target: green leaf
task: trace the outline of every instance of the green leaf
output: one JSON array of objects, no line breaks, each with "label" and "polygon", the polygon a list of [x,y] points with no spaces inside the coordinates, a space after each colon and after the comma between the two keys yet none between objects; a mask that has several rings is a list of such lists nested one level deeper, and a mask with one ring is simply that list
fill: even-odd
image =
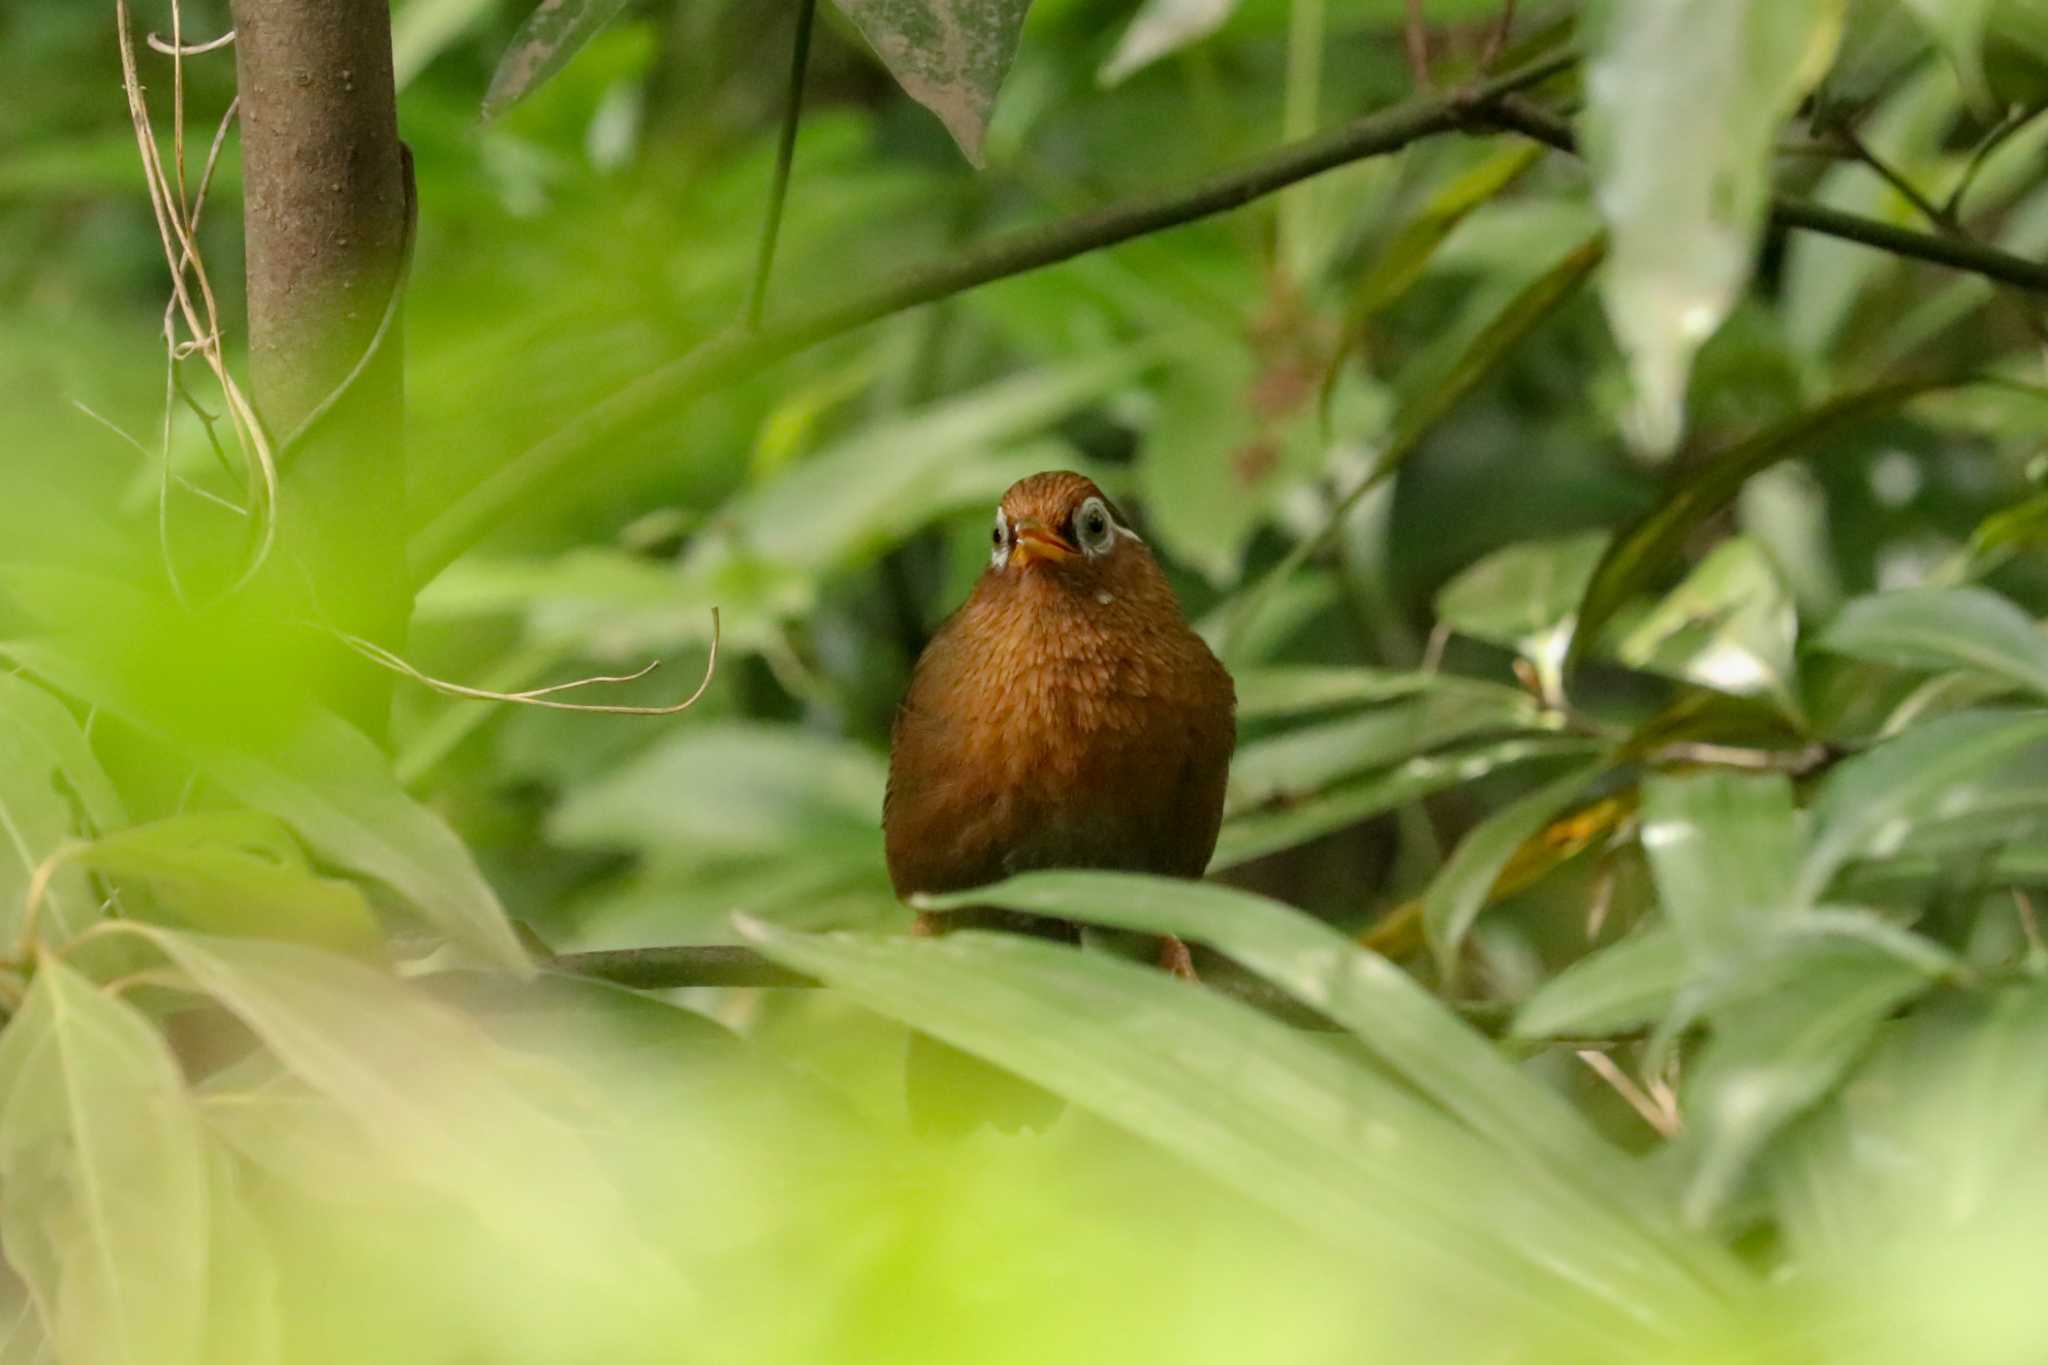
[{"label": "green leaf", "polygon": [[[51,695],[22,678],[0,672],[0,943],[12,945],[21,935],[26,894],[36,868],[73,839],[126,823],[120,800],[69,712]],[[59,868],[44,889],[41,912],[59,940],[73,936],[99,918],[98,895],[77,868]]]},{"label": "green leaf", "polygon": [[1573,615],[1607,543],[1605,532],[1590,532],[1563,538],[1511,545],[1466,568],[1439,591],[1434,605],[1440,622],[1464,635],[1509,647],[1532,662],[1547,685],[1554,684],[1573,630]]},{"label": "green leaf", "polygon": [[1587,756],[1596,749],[1592,742],[1562,737],[1512,739],[1408,759],[1392,767],[1340,781],[1309,797],[1283,800],[1271,807],[1250,806],[1227,815],[1209,870],[1220,871],[1308,841],[1441,791],[1477,780],[1493,772],[1522,763]]},{"label": "green leaf", "polygon": [[[1695,1291],[1669,1257],[1624,1251],[1616,1236],[1640,1246],[1627,1229],[1550,1182],[1528,1179],[1493,1147],[1380,1074],[1253,1010],[1127,962],[1003,935],[962,932],[927,941],[797,935],[748,921],[741,930],[772,958],[823,978],[866,1006],[998,1063],[1095,1111],[1307,1227],[1372,1257],[1412,1257],[1495,1299],[1504,1310],[1539,1312],[1548,1330],[1565,1330],[1565,1315],[1590,1314],[1596,1335],[1617,1330],[1614,1314],[1646,1308],[1654,1318]],[[1495,1057],[1490,1075],[1503,1080],[1515,1074]]]},{"label": "green leaf", "polygon": [[1954,66],[1963,87],[1979,110],[1995,115],[1998,111],[1986,81],[1983,64],[1983,47],[1986,25],[1995,0],[1902,0],[1903,5],[1918,18]]},{"label": "green leaf", "polygon": [[1688,951],[1678,934],[1669,925],[1653,924],[1574,962],[1531,995],[1518,1009],[1511,1030],[1516,1037],[1535,1039],[1633,1032],[1663,1018],[1688,978]]},{"label": "green leaf", "polygon": [[1235,673],[1239,719],[1259,719],[1396,700],[1429,694],[1466,694],[1516,698],[1525,704],[1530,700],[1520,689],[1489,681],[1440,672],[1391,670],[1366,667],[1286,664],[1242,669]]},{"label": "green leaf", "polygon": [[1878,1025],[1897,1005],[1927,987],[1931,978],[1892,955],[1856,943],[1823,940],[1807,944],[1793,977],[1797,987],[1763,990],[1726,1004],[1715,1016],[1712,1036],[1690,1071],[1683,1108],[1689,1123],[1680,1144],[1681,1159],[1692,1169],[1682,1202],[1688,1222],[1703,1226],[1733,1193],[1753,1158],[1783,1125],[1823,1097],[1863,1052]]},{"label": "green leaf", "polygon": [[1810,411],[1769,428],[1710,459],[1688,468],[1654,508],[1617,532],[1589,582],[1578,609],[1567,667],[1577,664],[1620,609],[1648,586],[1669,561],[1677,556],[1699,527],[1733,500],[1746,480],[1787,458],[1798,455],[1847,428],[1887,412],[1942,385],[1927,383],[1894,383],[1841,395]]},{"label": "green leaf", "polygon": [[2048,742],[2048,713],[1973,711],[1942,716],[1837,766],[1820,786],[1811,806],[1812,831],[1795,888],[1795,899],[1808,904],[1818,900],[1835,874],[1853,859],[1867,855],[1886,856],[1903,844],[1915,826],[1968,814],[1983,788],[2008,764],[2030,747]]},{"label": "green leaf", "polygon": [[210,1233],[207,1264],[205,1365],[283,1365],[284,1328],[280,1269],[265,1231],[241,1187],[245,1175],[225,1149],[215,1146],[208,1152]]},{"label": "green leaf", "polygon": [[1713,0],[1709,3],[1642,3],[1638,0],[1598,0],[1589,7],[1583,31],[1589,35],[1588,101],[1583,141],[1614,250],[1602,280],[1603,303],[1631,370],[1637,399],[1633,433],[1641,446],[1662,452],[1675,444],[1682,430],[1687,377],[1696,351],[1727,317],[1749,277],[1765,217],[1773,139],[1784,116],[1825,71],[1843,19],[1841,0]]},{"label": "green leaf", "polygon": [[522,99],[559,71],[592,36],[624,8],[625,0],[543,0],[520,27],[495,70],[481,109],[485,118],[493,118]]},{"label": "green leaf", "polygon": [[1516,851],[1577,799],[1606,768],[1597,761],[1560,776],[1497,811],[1468,832],[1428,888],[1423,902],[1422,921],[1426,936],[1446,977],[1453,974],[1463,940],[1485,905],[1494,884]]},{"label": "green leaf", "polygon": [[863,747],[786,727],[757,723],[727,723],[678,730],[612,774],[577,788],[554,813],[548,825],[552,836],[573,846],[671,850],[687,848],[787,857],[793,849],[874,850],[879,841],[879,817],[886,775],[882,759]]},{"label": "green leaf", "polygon": [[1449,693],[1392,703],[1343,718],[1302,727],[1240,748],[1232,764],[1227,809],[1232,811],[1289,800],[1315,792],[1337,778],[1380,767],[1482,732],[1525,729],[1536,723],[1539,712],[1532,699],[1503,689],[1497,693]]},{"label": "green leaf", "polygon": [[1651,864],[1662,908],[1694,962],[1707,962],[1754,939],[1769,921],[1794,909],[1793,892],[1799,857],[1799,823],[1789,779],[1780,774],[1703,773],[1652,777],[1642,785],[1641,842]]},{"label": "green leaf", "polygon": [[140,660],[114,661],[93,640],[8,640],[6,651],[65,690],[103,706],[167,742],[237,800],[282,819],[314,853],[339,868],[383,882],[407,900],[425,920],[491,964],[523,974],[532,969],[499,902],[462,841],[436,813],[410,798],[396,782],[385,755],[366,737],[330,711],[282,708],[246,734],[220,726],[216,717],[197,725],[151,693],[134,673]]},{"label": "green leaf", "polygon": [[28,999],[0,1036],[0,1220],[8,1261],[31,1282],[61,1359],[81,1365],[183,1365],[200,1361],[208,1232],[207,1175],[200,1128],[174,1057],[141,1015],[47,953],[40,959]]},{"label": "green leaf", "polygon": [[[567,1077],[554,1074],[538,1059],[501,1050],[468,1018],[399,980],[352,959],[294,944],[202,935],[137,924],[130,931],[159,948],[194,984],[239,1018],[289,1072],[343,1115],[348,1125],[390,1168],[452,1196],[498,1233],[546,1260],[582,1292],[599,1292],[608,1276],[621,1275],[618,1292],[629,1300],[682,1288],[633,1230],[628,1205],[568,1118],[580,1107]],[[616,1255],[623,1265],[598,1269]]]},{"label": "green leaf", "polygon": [[209,932],[252,935],[310,943],[358,953],[373,952],[382,941],[378,923],[360,889],[348,882],[316,875],[283,827],[254,812],[222,812],[177,817],[104,835],[77,853],[77,862],[148,887],[178,921]]},{"label": "green leaf", "polygon": [[1720,544],[1669,594],[1615,644],[1615,655],[1630,666],[1671,676],[1736,696],[1764,695],[1789,712],[1796,708],[1793,662],[1797,631],[1797,609],[1766,553],[1753,541],[1736,537]]},{"label": "green leaf", "polygon": [[842,12],[853,22],[906,93],[938,117],[972,165],[983,166],[982,142],[998,91],[1014,56],[1030,0],[835,0]]},{"label": "green leaf", "polygon": [[1114,86],[1150,64],[1203,39],[1220,28],[1236,8],[1240,0],[1145,0],[1121,37],[1115,50],[1099,71],[1098,80],[1104,87]]},{"label": "green leaf", "polygon": [[1866,596],[1847,603],[1817,641],[1822,649],[1909,668],[1970,670],[1990,675],[2048,698],[2048,641],[2035,622],[2007,599],[1980,588],[1918,588]]}]

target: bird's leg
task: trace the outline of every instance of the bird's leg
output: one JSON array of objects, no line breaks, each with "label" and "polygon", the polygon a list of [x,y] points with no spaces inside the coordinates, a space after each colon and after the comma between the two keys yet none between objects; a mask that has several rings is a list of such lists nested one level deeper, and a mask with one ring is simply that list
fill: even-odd
[{"label": "bird's leg", "polygon": [[1184,941],[1173,935],[1164,935],[1159,941],[1157,960],[1160,967],[1176,978],[1192,982],[1200,980],[1195,968],[1190,949]]},{"label": "bird's leg", "polygon": [[916,915],[910,930],[910,936],[918,938],[934,938],[944,933],[947,927],[946,917],[942,912],[922,911]]}]

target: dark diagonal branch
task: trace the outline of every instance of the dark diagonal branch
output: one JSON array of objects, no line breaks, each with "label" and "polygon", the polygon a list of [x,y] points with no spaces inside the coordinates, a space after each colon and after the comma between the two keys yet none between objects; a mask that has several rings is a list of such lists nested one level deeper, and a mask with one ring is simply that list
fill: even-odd
[{"label": "dark diagonal branch", "polygon": [[414,537],[410,561],[417,580],[430,578],[533,491],[573,471],[588,472],[582,457],[625,431],[722,383],[875,320],[986,284],[1056,264],[1090,252],[1228,211],[1339,166],[1392,153],[1425,138],[1467,125],[1493,102],[1563,71],[1573,58],[1557,53],[1467,91],[1413,101],[1272,150],[1254,162],[1177,189],[1149,195],[1039,228],[1010,233],[949,259],[903,272],[841,301],[793,311],[760,331],[724,333],[629,385],[483,478],[434,515]]},{"label": "dark diagonal branch", "polygon": [[[2048,266],[1968,239],[1914,231],[1782,195],[1771,199],[1771,221],[1779,226],[1830,235],[1904,257],[1946,266],[2034,293],[2048,293]],[[1489,105],[1484,112],[1489,121],[1567,153],[1577,154],[1576,138],[1568,124],[1524,101],[1508,98]]]}]

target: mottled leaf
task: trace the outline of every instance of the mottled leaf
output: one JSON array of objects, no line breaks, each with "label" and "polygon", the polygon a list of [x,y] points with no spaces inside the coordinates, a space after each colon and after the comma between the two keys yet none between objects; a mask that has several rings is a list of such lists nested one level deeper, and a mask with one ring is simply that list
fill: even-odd
[{"label": "mottled leaf", "polygon": [[1795,708],[1793,661],[1797,632],[1797,609],[1768,557],[1752,540],[1737,538],[1720,543],[1679,585],[1615,642],[1615,654],[1622,662],[1734,695],[1767,697],[1789,712]]},{"label": "mottled leaf", "polygon": [[519,29],[497,67],[482,105],[485,118],[494,117],[532,92],[561,69],[590,38],[624,8],[625,0],[542,0]]},{"label": "mottled leaf", "polygon": [[1012,61],[1030,0],[835,0],[843,12],[851,19],[907,94],[938,116],[971,164],[982,166],[982,142],[998,91]]}]

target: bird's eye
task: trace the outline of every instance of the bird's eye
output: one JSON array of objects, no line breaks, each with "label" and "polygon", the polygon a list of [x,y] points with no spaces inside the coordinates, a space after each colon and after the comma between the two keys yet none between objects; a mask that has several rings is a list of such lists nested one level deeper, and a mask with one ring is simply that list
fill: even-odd
[{"label": "bird's eye", "polygon": [[1092,556],[1106,553],[1113,545],[1115,525],[1106,507],[1099,498],[1089,498],[1075,516],[1073,523],[1081,546],[1085,552]]},{"label": "bird's eye", "polygon": [[1008,557],[1009,530],[1005,514],[999,506],[991,533],[991,564],[998,569],[1004,567]]}]

